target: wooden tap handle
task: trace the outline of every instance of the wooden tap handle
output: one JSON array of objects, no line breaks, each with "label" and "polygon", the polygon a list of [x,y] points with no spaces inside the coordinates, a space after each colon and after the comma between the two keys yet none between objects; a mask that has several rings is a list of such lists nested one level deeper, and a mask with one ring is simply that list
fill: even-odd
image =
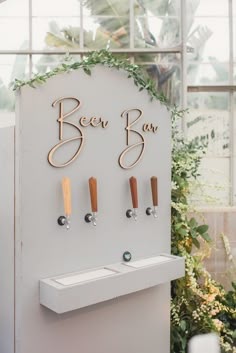
[{"label": "wooden tap handle", "polygon": [[130,182],[130,187],[132,200],[133,208],[138,208],[138,197],[137,186],[137,182],[136,178],[132,176],[129,180]]},{"label": "wooden tap handle", "polygon": [[151,178],[151,188],[152,192],[153,206],[158,206],[158,182],[157,177],[153,176]]},{"label": "wooden tap handle", "polygon": [[97,182],[96,178],[92,177],[89,180],[90,197],[91,199],[91,206],[92,212],[96,212],[98,211],[97,200]]},{"label": "wooden tap handle", "polygon": [[70,179],[67,177],[66,177],[62,179],[62,188],[63,192],[64,206],[64,211],[66,216],[72,215],[71,214],[71,190]]}]

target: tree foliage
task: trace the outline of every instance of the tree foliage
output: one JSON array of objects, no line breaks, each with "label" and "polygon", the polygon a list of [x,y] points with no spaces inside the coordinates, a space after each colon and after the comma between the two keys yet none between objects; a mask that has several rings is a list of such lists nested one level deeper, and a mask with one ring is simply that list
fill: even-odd
[{"label": "tree foliage", "polygon": [[202,333],[216,332],[220,338],[221,347],[223,352],[236,352],[236,287],[234,283],[232,291],[226,292],[222,286],[211,278],[210,273],[206,271],[203,265],[203,256],[198,254],[193,254],[194,247],[199,249],[202,242],[211,242],[208,232],[208,225],[204,224],[199,224],[194,216],[190,217],[191,206],[187,200],[191,192],[191,180],[198,178],[198,171],[201,159],[205,149],[205,144],[198,139],[191,141],[187,141],[181,137],[175,125],[175,116],[180,114],[173,113],[173,132],[172,177],[172,253],[179,256],[184,256],[186,265],[184,277],[172,283],[171,330],[171,353],[186,353],[188,341],[192,336]]}]

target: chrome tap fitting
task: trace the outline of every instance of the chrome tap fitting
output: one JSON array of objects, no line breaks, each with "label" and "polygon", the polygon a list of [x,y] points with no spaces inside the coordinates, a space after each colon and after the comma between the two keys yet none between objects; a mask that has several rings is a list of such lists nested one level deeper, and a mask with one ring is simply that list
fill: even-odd
[{"label": "chrome tap fitting", "polygon": [[85,222],[88,223],[92,223],[94,227],[95,226],[97,225],[97,221],[98,219],[97,214],[96,212],[92,212],[92,214],[90,213],[86,214],[85,217]]}]

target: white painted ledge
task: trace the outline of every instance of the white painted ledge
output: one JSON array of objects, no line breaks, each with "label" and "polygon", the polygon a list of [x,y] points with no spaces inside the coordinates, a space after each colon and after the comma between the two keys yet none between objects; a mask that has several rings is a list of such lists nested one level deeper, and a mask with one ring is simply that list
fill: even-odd
[{"label": "white painted ledge", "polygon": [[129,262],[124,262],[113,264],[99,268],[94,268],[87,271],[72,273],[65,275],[40,280],[40,303],[58,314],[82,308],[91,305],[102,302],[121,296],[152,287],[184,276],[185,270],[184,258],[174,256],[165,254]]}]

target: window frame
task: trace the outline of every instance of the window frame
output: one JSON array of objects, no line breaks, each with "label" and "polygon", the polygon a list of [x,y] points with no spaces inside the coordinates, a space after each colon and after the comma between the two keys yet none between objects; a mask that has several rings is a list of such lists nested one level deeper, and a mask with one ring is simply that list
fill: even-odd
[{"label": "window frame", "polygon": [[[181,81],[181,98],[180,109],[187,109],[187,94],[193,92],[228,92],[230,96],[230,201],[229,206],[236,205],[236,125],[235,121],[236,117],[236,112],[234,112],[234,102],[236,89],[236,85],[234,83],[234,72],[233,33],[233,0],[228,0],[229,32],[229,39],[230,81],[229,85],[208,86],[198,85],[187,85],[187,74],[188,52],[190,48],[187,47],[187,0],[180,0],[181,9],[180,14],[180,32],[181,44],[175,47],[162,49],[157,49],[135,48],[134,43],[134,0],[130,0],[130,9],[129,13],[130,29],[130,48],[124,49],[109,50],[113,53],[128,54],[132,63],[134,60],[134,55],[145,53],[151,54],[176,53],[180,55]],[[32,35],[33,31],[33,23],[32,0],[28,0],[29,49],[27,50],[0,50],[0,55],[27,55],[29,59],[29,75],[32,76],[33,56],[36,55],[51,55],[66,54],[69,52],[65,50],[33,50],[32,48],[33,39]],[[83,23],[83,2],[80,0],[80,48],[77,50],[70,50],[70,54],[85,55],[91,51],[84,48]],[[184,135],[187,136],[187,130],[186,119],[183,118],[182,123],[182,130]]]}]

